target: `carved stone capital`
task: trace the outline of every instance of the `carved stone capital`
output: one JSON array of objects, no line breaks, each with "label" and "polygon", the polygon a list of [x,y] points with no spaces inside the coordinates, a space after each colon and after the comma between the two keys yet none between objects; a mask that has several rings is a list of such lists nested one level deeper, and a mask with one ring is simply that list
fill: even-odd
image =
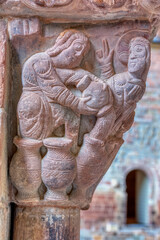
[{"label": "carved stone capital", "polygon": [[[96,187],[111,164],[123,142],[123,135],[131,126],[134,120],[134,112],[137,103],[142,97],[145,91],[146,79],[150,64],[149,24],[141,25],[134,23],[135,30],[132,30],[133,23],[127,25],[122,23],[120,31],[115,31],[116,24],[100,27],[86,27],[85,31],[78,28],[66,29],[55,36],[54,42],[43,50],[33,54],[25,60],[22,69],[22,93],[17,106],[18,128],[19,136],[14,138],[14,142],[18,149],[14,155],[10,167],[10,173],[13,185],[17,191],[15,195],[15,201],[23,205],[35,202],[39,204],[55,203],[56,201],[64,205],[72,205],[82,209],[88,208]],[[109,35],[114,34],[112,41]]]},{"label": "carved stone capital", "polygon": [[[10,202],[17,204],[14,234],[14,240],[34,240],[38,236],[39,240],[50,239],[52,235],[44,236],[50,230],[53,234],[58,223],[62,223],[62,229],[58,228],[56,234],[62,238],[79,240],[79,227],[77,231],[75,223],[79,222],[79,211],[88,209],[95,189],[110,166],[124,141],[123,134],[130,129],[134,120],[136,106],[143,96],[145,90],[147,76],[150,64],[150,42],[154,36],[159,24],[159,1],[121,0],[6,0],[0,1],[0,28],[0,84],[1,88],[0,95],[0,107],[5,109],[7,113],[5,116],[9,124],[6,132],[8,132],[8,146],[7,150],[9,162],[10,186]],[[7,162],[2,151],[3,163],[6,169]],[[32,227],[27,226],[32,222],[32,216],[35,216]],[[2,129],[4,129],[5,123],[2,123]],[[3,132],[0,136],[3,140]]]}]

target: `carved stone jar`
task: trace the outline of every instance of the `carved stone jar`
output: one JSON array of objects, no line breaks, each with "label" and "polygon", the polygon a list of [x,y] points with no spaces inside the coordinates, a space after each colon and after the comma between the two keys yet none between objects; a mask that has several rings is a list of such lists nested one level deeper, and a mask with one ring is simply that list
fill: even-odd
[{"label": "carved stone jar", "polygon": [[41,177],[41,161],[40,148],[42,145],[42,141],[30,139],[25,139],[17,137],[14,138],[14,143],[17,147],[18,148],[12,159],[10,167],[10,174],[13,185],[15,186],[18,191],[18,193],[16,197],[18,201],[24,200],[27,201],[35,200],[39,200],[39,197],[38,190],[42,182]]},{"label": "carved stone jar", "polygon": [[68,198],[67,193],[71,192],[73,180],[75,179],[76,171],[76,162],[75,158],[71,152],[70,149],[72,146],[72,140],[64,138],[48,138],[44,140],[43,141],[44,145],[47,147],[48,151],[42,161],[42,179],[44,183],[47,188],[47,191],[45,195],[45,200],[67,200]]}]

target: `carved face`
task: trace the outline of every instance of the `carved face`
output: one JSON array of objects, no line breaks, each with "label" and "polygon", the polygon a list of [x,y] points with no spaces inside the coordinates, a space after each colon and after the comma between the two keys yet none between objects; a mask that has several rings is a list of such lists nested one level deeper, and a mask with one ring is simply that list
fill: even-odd
[{"label": "carved face", "polygon": [[136,43],[138,44],[132,44],[130,48],[130,51],[128,63],[128,71],[132,73],[134,73],[144,70],[146,62],[146,55],[147,55],[146,51],[145,46],[141,46],[143,45]]},{"label": "carved face", "polygon": [[77,39],[73,41],[69,47],[65,49],[58,55],[54,58],[53,56],[52,60],[53,60],[55,66],[61,68],[74,68],[79,66],[84,56],[85,47],[86,47],[84,43],[81,40]]}]

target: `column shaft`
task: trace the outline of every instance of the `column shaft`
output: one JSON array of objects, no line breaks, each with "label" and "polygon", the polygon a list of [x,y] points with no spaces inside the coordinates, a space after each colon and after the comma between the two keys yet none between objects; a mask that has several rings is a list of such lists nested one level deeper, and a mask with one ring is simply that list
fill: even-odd
[{"label": "column shaft", "polygon": [[16,212],[15,222],[14,229],[14,240],[70,240],[79,240],[80,238],[79,234],[80,230],[80,210],[77,208],[68,208],[46,207],[17,207]]}]

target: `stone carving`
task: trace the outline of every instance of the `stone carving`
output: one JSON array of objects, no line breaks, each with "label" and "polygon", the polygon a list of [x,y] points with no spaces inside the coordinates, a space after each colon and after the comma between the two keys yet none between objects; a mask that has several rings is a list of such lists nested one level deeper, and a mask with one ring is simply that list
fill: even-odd
[{"label": "stone carving", "polygon": [[6,0],[0,0],[0,4],[4,3]]},{"label": "stone carving", "polygon": [[139,4],[143,7],[148,11],[152,13],[159,14],[160,14],[160,0],[139,0]]},{"label": "stone carving", "polygon": [[[75,87],[79,90],[82,91],[85,85],[89,85],[91,80],[85,75],[89,73],[81,69],[76,69],[79,65],[89,49],[89,42],[87,36],[77,31],[71,30],[63,33],[58,37],[54,46],[45,52],[36,54],[27,60],[23,68],[22,78],[23,86],[23,92],[18,105],[18,116],[21,136],[24,137],[38,139],[42,139],[56,135],[55,130],[65,124],[65,130],[62,136],[65,134],[65,136],[74,139],[77,135],[79,128],[77,117],[79,120],[79,114],[84,114],[88,115],[95,114],[96,110],[86,105],[86,103],[91,97],[79,98],[73,94],[71,90],[68,89],[68,86]],[[91,79],[95,79],[94,75],[90,74]]]},{"label": "stone carving", "polygon": [[48,0],[50,1],[46,0],[35,0],[34,2],[38,5],[47,7],[62,6],[66,5],[72,2],[72,0]]},{"label": "stone carving", "polygon": [[36,18],[31,18],[29,19],[13,19],[10,21],[9,22],[9,27],[10,35],[13,38],[17,36],[29,36],[37,34],[40,34],[41,30],[40,23],[38,19]]},{"label": "stone carving", "polygon": [[70,4],[70,2],[71,4],[73,0],[21,0],[24,4],[31,8],[39,10],[43,10],[43,8],[46,9],[44,8],[50,9],[51,7],[51,9],[55,7],[62,7]]},{"label": "stone carving", "polygon": [[[134,37],[129,40],[127,48],[129,50],[128,65],[128,71],[119,74],[115,74],[113,63],[113,59],[114,49],[110,50],[106,38],[102,42],[102,48],[96,51],[96,56],[101,72],[100,78],[85,70],[80,68],[80,64],[90,49],[90,43],[88,37],[82,32],[75,30],[66,30],[60,34],[53,47],[49,48],[44,52],[38,53],[30,57],[24,64],[22,75],[23,91],[17,107],[18,115],[20,137],[25,141],[35,141],[42,142],[47,147],[48,152],[42,161],[42,179],[47,188],[47,192],[45,196],[45,200],[59,200],[70,199],[77,205],[84,209],[88,208],[90,202],[94,191],[97,185],[111,164],[123,142],[123,135],[131,126],[134,120],[134,111],[136,107],[136,103],[142,98],[145,90],[145,84],[150,62],[150,45],[148,40],[143,37]],[[87,131],[82,128],[88,123],[90,123]],[[27,174],[30,174],[29,168],[26,167]],[[82,123],[83,118],[80,116],[85,116],[85,122]],[[15,154],[12,161],[14,162],[17,157]],[[34,156],[38,163],[38,158]]]},{"label": "stone carving", "polygon": [[5,88],[7,85],[7,70],[5,64],[6,64],[6,60],[7,40],[7,32],[6,34],[7,28],[5,23],[1,21],[0,24],[0,33],[1,31],[0,40],[0,47],[1,45],[0,52],[0,106],[2,109],[5,105]]},{"label": "stone carving", "polygon": [[121,1],[115,0],[91,0],[91,2],[99,7],[115,8],[117,8],[123,6],[125,4],[126,0],[119,0]]},{"label": "stone carving", "polygon": [[149,33],[148,31],[140,30],[142,31],[138,30],[132,30],[130,31],[129,31],[123,35],[120,38],[117,44],[116,49],[116,54],[119,61],[123,64],[127,66],[128,62],[129,52],[129,43],[131,40],[131,39],[136,37],[139,36],[143,37],[148,39],[149,37]]},{"label": "stone carving", "polygon": [[42,182],[41,177],[41,156],[39,152],[39,149],[42,145],[42,141],[40,141],[32,139],[26,139],[15,137],[14,142],[18,149],[14,156],[13,155],[12,161],[10,167],[10,174],[12,181],[13,185],[15,186],[18,191],[17,198],[18,201],[23,200],[27,201],[32,200],[38,200],[39,198],[38,190]]},{"label": "stone carving", "polygon": [[76,172],[76,160],[74,156],[70,151],[71,145],[72,147],[72,142],[70,139],[58,138],[48,138],[43,141],[44,145],[46,146],[48,151],[42,162],[42,179],[44,183],[47,188],[47,192],[45,196],[45,200],[51,200],[55,199],[66,200],[68,199],[66,193],[70,193],[72,189],[72,185],[74,178],[75,180]]},{"label": "stone carving", "polygon": [[117,0],[84,0],[87,5],[94,10],[102,10],[107,9],[107,10],[111,9],[109,10],[116,8],[120,8],[124,6],[127,1],[128,0],[119,0],[121,1]]},{"label": "stone carving", "polygon": [[[107,170],[124,140],[122,140],[123,135],[131,126],[134,120],[134,111],[136,107],[136,103],[142,98],[145,90],[145,83],[150,64],[150,43],[144,38],[138,37],[131,39],[129,48],[128,71],[123,73],[117,74],[107,79],[106,84],[110,87],[112,94],[112,98],[110,91],[106,94],[109,96],[110,101],[108,105],[108,111],[101,116],[98,116],[95,126],[88,135],[85,135],[84,141],[77,158],[77,177],[74,184],[77,186],[79,198],[82,198],[82,208],[87,208],[87,203],[84,204],[84,199],[89,202],[90,202],[95,188],[102,177],[103,169]],[[100,58],[100,64],[102,64],[102,60],[105,56],[105,48],[103,54]],[[104,65],[102,65],[102,71],[104,71]],[[94,94],[94,90],[92,87],[92,91]],[[113,96],[113,103],[112,99]]]}]

